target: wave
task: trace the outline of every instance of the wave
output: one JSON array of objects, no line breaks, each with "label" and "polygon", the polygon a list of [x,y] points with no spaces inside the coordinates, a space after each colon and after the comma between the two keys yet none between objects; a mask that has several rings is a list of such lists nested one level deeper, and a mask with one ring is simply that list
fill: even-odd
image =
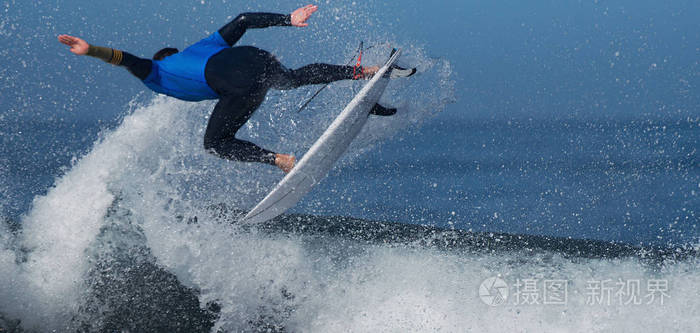
[{"label": "wave", "polygon": [[[64,328],[91,331],[135,330],[148,331],[361,331],[448,330],[501,331],[505,329],[545,331],[605,331],[616,329],[626,331],[693,330],[693,291],[698,287],[698,251],[693,248],[638,247],[606,242],[505,234],[481,233],[349,218],[290,214],[256,226],[238,226],[236,222],[243,212],[223,204],[209,206],[195,216],[172,216],[165,229],[151,230],[145,227],[120,197],[109,208],[95,245],[87,251],[89,267],[84,276],[81,303]],[[507,303],[496,306],[484,302],[477,293],[482,282],[496,276],[513,288],[518,280],[567,281],[567,303],[558,305],[516,303],[512,293]],[[589,305],[590,281],[614,281],[665,281],[668,297],[663,301],[626,305],[614,298]],[[148,239],[152,231],[160,234],[155,243]],[[17,322],[0,322],[10,328]]]},{"label": "wave", "polygon": [[[3,223],[0,238],[0,327],[10,330],[43,331],[298,331],[321,332],[352,331],[638,331],[693,330],[699,305],[693,291],[700,289],[697,248],[640,247],[595,241],[449,230],[351,218],[290,214],[261,225],[240,226],[234,221],[277,182],[281,175],[274,167],[223,161],[205,153],[200,144],[211,103],[192,104],[159,97],[147,105],[134,107],[118,128],[104,133],[87,154],[76,161],[45,195],[37,197],[21,223]],[[277,109],[293,109],[288,95],[272,95],[244,134],[273,149],[306,150],[333,114],[304,114],[317,122],[286,121]],[[427,74],[414,81],[394,86],[396,98],[432,98],[402,109],[412,121],[383,123],[389,130],[365,132],[342,163],[353,163],[353,158],[377,145],[377,132],[390,135],[420,122],[450,101],[436,91],[435,78],[449,74],[444,63],[425,61]],[[543,304],[545,280],[567,287],[564,303]],[[324,97],[342,105],[351,89],[340,89]],[[622,294],[602,286],[604,280],[613,286],[622,281],[631,289]],[[606,300],[594,294],[594,281],[611,292]],[[516,289],[524,281],[529,284],[527,298]]]}]

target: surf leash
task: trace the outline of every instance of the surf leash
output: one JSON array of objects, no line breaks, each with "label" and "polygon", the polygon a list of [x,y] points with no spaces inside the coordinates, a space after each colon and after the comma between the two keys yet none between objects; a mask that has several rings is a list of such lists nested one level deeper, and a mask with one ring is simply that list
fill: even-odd
[{"label": "surf leash", "polygon": [[[358,50],[357,62],[353,68],[353,80],[357,80],[363,77],[363,70],[361,64],[363,52],[363,43],[361,40]],[[358,70],[359,68],[359,72],[357,72]]]},{"label": "surf leash", "polygon": [[[357,62],[353,69],[353,79],[357,79],[362,77],[362,73],[361,62],[363,51],[364,46],[362,41],[361,40],[359,46],[356,52],[350,60],[346,64],[348,67],[357,56]],[[300,107],[297,113],[299,113],[307,107],[325,88],[329,86],[330,83],[326,83],[320,88]],[[361,70],[357,73],[358,68]],[[372,46],[367,49],[373,48]]]}]

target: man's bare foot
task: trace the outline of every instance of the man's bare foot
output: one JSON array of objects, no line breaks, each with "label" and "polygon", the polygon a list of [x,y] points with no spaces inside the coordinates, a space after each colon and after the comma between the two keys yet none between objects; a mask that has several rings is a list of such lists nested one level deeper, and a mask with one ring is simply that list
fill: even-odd
[{"label": "man's bare foot", "polygon": [[288,173],[291,171],[295,164],[295,157],[291,155],[283,154],[276,154],[275,163],[280,169],[286,173]]},{"label": "man's bare foot", "polygon": [[368,79],[366,78],[371,78],[373,75],[377,73],[377,71],[381,68],[378,66],[371,66],[369,67],[364,67],[362,73],[363,71],[363,78]]}]

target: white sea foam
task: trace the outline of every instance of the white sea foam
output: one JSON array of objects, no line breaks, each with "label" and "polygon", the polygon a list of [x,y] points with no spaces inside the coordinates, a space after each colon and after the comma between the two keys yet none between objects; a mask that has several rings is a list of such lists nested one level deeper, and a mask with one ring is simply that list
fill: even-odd
[{"label": "white sea foam", "polygon": [[59,329],[76,309],[83,286],[82,281],[86,263],[85,249],[93,242],[103,223],[104,214],[115,198],[112,186],[135,161],[144,159],[158,142],[158,137],[165,134],[172,123],[172,116],[177,113],[158,109],[183,108],[183,103],[166,102],[161,99],[148,108],[138,109],[133,115],[126,118],[121,126],[95,145],[94,149],[74,165],[69,172],[57,179],[54,187],[45,195],[36,198],[29,214],[22,219],[22,246],[29,250],[26,263],[21,266],[21,274],[15,276],[15,280],[20,280],[25,300],[22,304],[27,312],[22,322],[31,327],[54,328]]},{"label": "white sea foam", "polygon": [[[358,245],[340,240],[291,236],[274,237],[236,232],[234,226],[201,220],[197,226],[182,225],[174,229],[156,218],[145,223],[150,246],[161,261],[190,285],[202,289],[201,302],[215,301],[222,305],[218,327],[229,331],[243,330],[263,314],[276,316],[282,325],[293,331],[324,332],[428,331],[473,332],[597,332],[620,331],[654,332],[671,330],[692,332],[697,326],[699,275],[693,263],[673,264],[656,273],[635,259],[600,260],[596,259],[572,260],[553,254],[530,256],[524,253],[464,254],[417,248]],[[626,305],[616,299],[616,286],[609,301],[595,302],[590,288],[597,281],[610,280],[607,285],[612,287],[619,281],[640,281],[639,297],[644,303]],[[506,305],[494,307],[484,304],[478,295],[479,286],[486,278],[499,276],[509,283],[511,295]],[[542,305],[543,284],[545,280],[564,280],[568,282],[567,301],[564,305]],[[528,305],[515,299],[515,284],[518,279],[538,280],[539,305]],[[667,296],[662,305],[658,298],[651,304],[646,304],[646,284],[651,280],[667,281]]]}]

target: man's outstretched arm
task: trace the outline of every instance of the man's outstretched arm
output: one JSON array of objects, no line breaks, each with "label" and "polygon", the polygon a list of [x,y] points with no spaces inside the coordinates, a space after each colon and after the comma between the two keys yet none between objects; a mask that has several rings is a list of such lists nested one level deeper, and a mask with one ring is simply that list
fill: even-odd
[{"label": "man's outstretched arm", "polygon": [[73,36],[65,35],[58,35],[59,42],[71,47],[70,51],[77,55],[86,55],[98,58],[112,64],[125,67],[135,76],[142,80],[146,79],[150,73],[152,68],[152,64],[151,60],[137,57],[126,52],[109,48],[90,45],[82,39]]},{"label": "man's outstretched arm", "polygon": [[228,44],[232,47],[243,35],[247,29],[264,28],[274,26],[292,26],[303,27],[308,26],[307,19],[319,8],[314,5],[307,5],[296,10],[290,14],[256,13],[244,13],[239,15],[232,21],[219,29],[219,33]]}]

